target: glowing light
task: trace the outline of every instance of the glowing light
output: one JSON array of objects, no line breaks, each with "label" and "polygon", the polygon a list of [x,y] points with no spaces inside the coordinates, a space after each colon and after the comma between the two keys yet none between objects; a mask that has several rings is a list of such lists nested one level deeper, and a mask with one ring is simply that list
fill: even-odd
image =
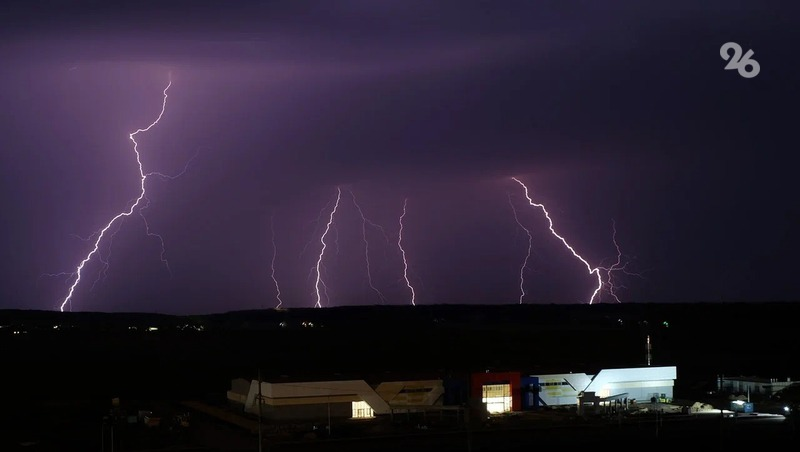
[{"label": "glowing light", "polygon": [[405,250],[402,245],[403,235],[403,220],[407,212],[407,203],[408,199],[406,197],[403,204],[403,211],[399,219],[398,248],[400,249],[403,262],[403,276],[407,286],[409,288],[411,295],[411,305],[415,307],[415,290],[410,281],[408,275],[408,268],[409,268]]},{"label": "glowing light", "polygon": [[315,286],[316,300],[314,307],[321,308],[322,292],[324,290],[327,300],[327,286],[321,276],[322,263],[327,245],[325,239],[330,230],[341,199],[341,188],[337,186],[337,196],[333,207],[330,213],[329,218],[324,231],[320,238],[320,242],[322,246],[315,266],[316,278]]},{"label": "glowing light", "polygon": [[488,413],[500,413],[509,412],[512,410],[513,400],[511,393],[510,384],[491,384],[482,386],[482,402],[486,403]]},{"label": "glowing light", "polygon": [[[98,232],[92,249],[80,263],[74,273],[75,279],[70,287],[66,296],[60,304],[60,311],[63,312],[66,305],[69,304],[71,309],[71,302],[76,288],[79,284],[81,280],[82,272],[85,266],[98,251],[101,243],[111,227],[119,220],[132,215],[144,200],[144,208],[148,205],[149,201],[146,196],[146,182],[149,176],[156,176],[168,178],[173,178],[178,176],[167,176],[161,173],[145,173],[138,148],[138,144],[135,138],[137,134],[148,131],[160,121],[165,112],[168,95],[168,91],[172,83],[171,78],[163,92],[163,99],[161,109],[157,117],[151,124],[144,128],[137,129],[136,131],[129,134],[129,138],[133,144],[133,150],[135,154],[140,176],[140,192],[138,196],[127,210],[120,213],[115,216]],[[147,231],[149,235],[159,235],[151,233],[148,226]],[[162,251],[162,262],[164,255]],[[163,247],[163,239],[161,242]]]},{"label": "glowing light", "polygon": [[351,405],[352,405],[352,412],[351,419],[366,419],[374,417],[374,412],[367,402],[363,401],[353,401]]},{"label": "glowing light", "polygon": [[532,235],[530,230],[523,225],[518,216],[517,212],[509,194],[509,202],[517,225],[527,234],[528,240],[526,255],[520,267],[519,278],[520,282],[519,285],[520,291],[519,304],[523,304],[523,301],[526,294],[525,289],[525,281],[524,277],[525,271],[528,267],[528,262],[532,252]]},{"label": "glowing light", "polygon": [[604,283],[601,271],[607,272],[607,285],[606,290],[616,301],[620,301],[616,295],[611,274],[616,271],[623,271],[625,266],[621,264],[622,255],[616,241],[616,230],[614,227],[614,241],[618,253],[617,262],[608,267],[592,267],[565,239],[555,231],[553,221],[544,205],[533,201],[529,194],[529,190],[527,186],[516,177],[510,178],[518,183],[524,190],[525,196],[530,206],[536,207],[542,210],[548,222],[550,231],[579,261],[583,263],[590,275],[594,275],[597,281],[597,285],[589,299],[589,304],[592,304],[598,297],[600,293],[604,288]]},{"label": "glowing light", "polygon": [[364,245],[364,249],[368,282],[370,287],[378,296],[382,304],[384,304],[388,301],[381,291],[375,287],[372,277],[369,250],[369,242],[367,238],[367,224],[379,230],[387,237],[385,230],[379,225],[373,222],[367,218],[357,201],[355,195],[351,189],[349,191],[351,195],[353,204],[359,213],[362,221],[362,237]]},{"label": "glowing light", "polygon": [[270,218],[271,234],[271,240],[273,252],[271,262],[271,277],[275,286],[276,292],[276,298],[278,302],[275,309],[280,309],[283,303],[281,297],[281,293],[279,285],[275,275],[276,274],[275,265],[276,258],[277,254],[277,248],[275,238],[274,219],[274,215]]}]

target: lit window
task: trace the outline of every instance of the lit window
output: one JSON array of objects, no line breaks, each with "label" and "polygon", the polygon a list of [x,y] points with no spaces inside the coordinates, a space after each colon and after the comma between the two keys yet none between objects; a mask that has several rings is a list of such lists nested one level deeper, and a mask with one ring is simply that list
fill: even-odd
[{"label": "lit window", "polygon": [[512,399],[511,395],[510,384],[496,384],[492,385],[483,385],[483,391],[482,402],[486,404],[488,413],[500,413],[512,411]]},{"label": "lit window", "polygon": [[365,419],[374,417],[374,412],[367,402],[363,401],[353,401],[352,404],[352,419]]}]

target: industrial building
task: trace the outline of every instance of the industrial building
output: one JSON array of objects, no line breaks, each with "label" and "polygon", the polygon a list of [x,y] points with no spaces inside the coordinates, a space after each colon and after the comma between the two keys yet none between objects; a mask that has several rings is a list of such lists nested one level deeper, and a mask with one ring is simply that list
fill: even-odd
[{"label": "industrial building", "polygon": [[747,377],[743,376],[737,377],[732,377],[718,376],[717,383],[717,390],[722,393],[737,394],[744,394],[770,396],[796,383],[789,378],[782,380],[775,378]]},{"label": "industrial building", "polygon": [[[371,418],[377,415],[388,415],[428,410],[442,405],[444,389],[442,380],[390,381],[371,386],[365,380],[303,381],[284,381],[276,382],[252,380],[244,398],[241,379],[232,381],[232,389],[228,393],[228,400],[235,403],[242,402],[245,412],[260,413],[267,419],[292,421],[312,419],[335,418]],[[261,399],[261,406],[256,402]]]},{"label": "industrial building", "polygon": [[635,400],[647,403],[653,399],[662,400],[671,400],[674,396],[673,391],[674,383],[677,377],[677,370],[675,366],[664,366],[660,367],[650,367],[607,369],[602,370],[593,376],[582,373],[555,374],[545,375],[532,375],[528,377],[532,382],[538,381],[540,403],[551,406],[568,405],[575,405],[578,397],[585,396],[591,394],[602,402],[617,400]]},{"label": "industrial building", "polygon": [[227,398],[229,402],[235,405],[244,405],[250,390],[251,381],[243,378],[237,378],[231,381],[231,389],[227,391]]},{"label": "industrial building", "polygon": [[232,380],[228,400],[247,412],[261,415],[268,419],[287,421],[342,418],[356,419],[401,413],[440,411],[478,405],[491,414],[532,410],[546,406],[557,407],[615,405],[637,401],[648,402],[654,399],[663,401],[672,399],[677,370],[675,366],[649,367],[605,369],[593,375],[578,373],[527,375],[517,371],[473,373],[464,379],[456,378],[383,382],[371,385],[364,380],[302,381],[265,381],[238,379]]},{"label": "industrial building", "polygon": [[579,398],[592,403],[640,401],[647,402],[654,398],[659,400],[672,399],[674,383],[677,376],[676,366],[652,367],[605,369],[594,375],[578,373],[531,375],[523,375],[518,372],[489,372],[473,374],[471,380],[471,397],[485,403],[488,413],[496,413],[531,410],[543,406],[576,406],[579,402]]},{"label": "industrial building", "polygon": [[514,411],[520,411],[522,407],[521,404],[522,399],[520,390],[521,380],[521,376],[520,372],[487,372],[480,373],[473,373],[470,379],[470,393],[472,400],[479,400],[486,405],[486,408],[489,413],[498,413]]}]

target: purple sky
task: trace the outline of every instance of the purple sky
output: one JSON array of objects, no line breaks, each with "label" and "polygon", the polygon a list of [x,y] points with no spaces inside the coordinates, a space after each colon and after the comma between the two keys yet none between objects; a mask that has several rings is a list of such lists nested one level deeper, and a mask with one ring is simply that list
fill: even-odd
[{"label": "purple sky", "polygon": [[[360,219],[352,204],[351,189],[369,219],[385,228],[390,241],[368,226],[373,283],[392,304],[410,304],[396,241],[404,199],[408,199],[403,238],[417,303],[516,303],[519,299],[519,271],[527,250],[527,235],[516,226],[508,195],[533,236],[533,250],[525,276],[526,303],[586,303],[594,288],[594,278],[550,233],[540,210],[525,206],[524,192],[509,178],[516,175],[529,185],[534,200],[546,204],[558,232],[593,266],[613,263],[612,223],[632,275],[618,274],[622,302],[798,300],[798,207],[794,150],[797,144],[799,8],[788,2],[719,2],[407,1],[351,1],[327,2],[211,2],[56,2],[40,8],[36,2],[6,2],[0,11],[0,129],[2,201],[0,308],[58,309],[74,279],[41,275],[73,271],[94,244],[83,240],[129,206],[139,193],[137,165],[128,134],[151,123],[158,115],[165,86],[172,79],[165,115],[156,127],[137,136],[145,170],[176,174],[191,160],[186,172],[175,180],[147,179],[149,226],[164,238],[171,274],[160,261],[160,245],[137,214],[115,225],[84,269],[72,299],[72,310],[202,313],[276,306],[270,263],[273,257],[271,217],[277,246],[276,273],[285,307],[312,307],[315,301],[313,268],[319,253],[321,231],[339,185],[344,192],[324,261],[330,297],[325,306],[377,304],[381,300],[368,286]],[[729,40],[754,51],[762,72],[749,80],[725,69],[718,49]],[[100,280],[101,257],[110,265]]]}]

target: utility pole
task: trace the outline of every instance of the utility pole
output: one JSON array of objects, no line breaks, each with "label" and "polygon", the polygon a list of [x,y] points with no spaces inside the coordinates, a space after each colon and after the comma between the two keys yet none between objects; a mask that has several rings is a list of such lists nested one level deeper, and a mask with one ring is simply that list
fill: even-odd
[{"label": "utility pole", "polygon": [[472,421],[470,413],[470,408],[469,404],[465,413],[465,417],[467,432],[467,452],[473,452],[472,441],[472,427],[471,423]]},{"label": "utility pole", "polygon": [[330,437],[332,432],[331,429],[331,413],[330,400],[330,396],[328,396],[327,406],[328,424],[328,437]]},{"label": "utility pole", "polygon": [[263,443],[262,432],[262,407],[263,403],[262,394],[262,384],[260,368],[258,370],[258,433],[258,439],[259,443],[258,447],[258,451],[262,452]]}]

